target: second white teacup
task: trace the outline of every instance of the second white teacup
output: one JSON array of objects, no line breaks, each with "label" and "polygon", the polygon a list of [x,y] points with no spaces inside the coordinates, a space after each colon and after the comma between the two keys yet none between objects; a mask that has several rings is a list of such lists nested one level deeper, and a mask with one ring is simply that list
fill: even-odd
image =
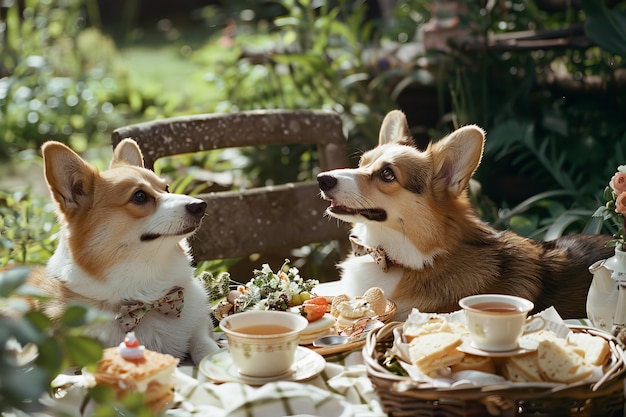
[{"label": "second white teacup", "polygon": [[[520,297],[500,294],[481,294],[466,297],[460,300],[459,304],[464,310],[472,346],[478,349],[495,352],[501,352],[513,350],[519,347],[519,339],[525,332],[540,330],[543,326],[543,319],[536,317],[527,318],[528,313],[535,307],[531,301]],[[541,323],[533,325],[531,331],[529,324],[538,319]]]}]

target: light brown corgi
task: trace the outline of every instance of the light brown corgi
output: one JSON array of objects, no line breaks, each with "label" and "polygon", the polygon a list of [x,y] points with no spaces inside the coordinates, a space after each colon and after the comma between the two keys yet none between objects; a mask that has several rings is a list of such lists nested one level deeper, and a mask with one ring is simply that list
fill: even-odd
[{"label": "light brown corgi", "polygon": [[478,219],[473,210],[467,194],[468,184],[482,157],[485,132],[477,126],[464,126],[422,151],[413,144],[405,115],[399,111],[392,111],[385,117],[380,130],[378,146],[362,155],[359,166],[353,169],[338,169],[321,173],[317,177],[322,197],[331,202],[326,213],[335,218],[355,224],[350,237],[355,251],[340,265],[343,289],[350,296],[362,295],[370,287],[379,287],[398,304],[397,320],[404,320],[414,307],[424,312],[447,312],[459,309],[458,302],[464,296],[481,293],[502,293],[520,296],[535,302],[535,312],[553,305],[564,318],[586,317],[586,299],[592,276],[587,268],[596,261],[611,256],[612,249],[604,246],[611,236],[591,235],[565,236],[552,242],[539,242],[518,236],[512,232],[495,230]]},{"label": "light brown corgi", "polygon": [[110,314],[112,320],[92,325],[86,332],[102,341],[106,348],[123,342],[126,331],[134,331],[139,341],[149,349],[183,358],[189,353],[195,363],[218,347],[211,336],[212,326],[204,288],[195,277],[184,239],[192,234],[200,225],[206,209],[205,201],[183,195],[169,193],[166,182],[144,167],[141,151],[133,140],[126,139],[117,146],[108,170],[100,172],[63,144],[51,141],[42,146],[46,181],[56,205],[60,229],[58,247],[45,267],[35,271],[28,281],[52,297],[41,307],[53,318],[58,317],[68,303],[77,301]]}]

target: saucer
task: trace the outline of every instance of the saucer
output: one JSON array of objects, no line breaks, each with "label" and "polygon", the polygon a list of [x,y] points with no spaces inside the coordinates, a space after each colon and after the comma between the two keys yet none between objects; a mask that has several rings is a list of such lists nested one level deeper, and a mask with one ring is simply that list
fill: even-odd
[{"label": "saucer", "polygon": [[202,359],[199,365],[199,369],[202,374],[211,380],[218,382],[238,382],[253,385],[262,385],[266,383],[278,380],[293,381],[302,381],[313,377],[320,373],[325,367],[325,359],[319,354],[307,348],[298,346],[296,350],[294,363],[288,372],[279,375],[268,377],[254,377],[240,374],[237,368],[232,361],[227,348],[221,349],[209,355]]},{"label": "saucer", "polygon": [[508,357],[517,356],[535,351],[537,350],[537,346],[525,346],[521,345],[516,349],[505,351],[487,351],[473,347],[469,341],[465,341],[464,343],[457,347],[457,351],[458,350],[465,353],[474,355],[478,356],[491,357]]}]

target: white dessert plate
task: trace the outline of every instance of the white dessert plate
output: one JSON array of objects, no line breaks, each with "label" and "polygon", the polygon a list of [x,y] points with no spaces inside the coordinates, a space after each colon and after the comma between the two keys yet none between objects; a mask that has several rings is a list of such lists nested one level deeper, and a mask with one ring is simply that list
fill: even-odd
[{"label": "white dessert plate", "polygon": [[294,381],[304,381],[317,375],[324,369],[326,361],[321,355],[307,348],[298,346],[296,350],[296,354],[294,363],[289,371],[280,375],[269,377],[254,377],[241,375],[232,361],[227,349],[221,349],[209,355],[202,359],[198,367],[201,373],[208,378],[216,382],[239,382],[251,385],[262,385],[268,382],[279,380]]},{"label": "white dessert plate", "polygon": [[516,356],[535,351],[537,348],[537,346],[528,346],[521,344],[517,349],[506,351],[499,352],[487,351],[483,350],[473,347],[469,341],[463,341],[465,342],[456,349],[462,352],[478,356],[491,357],[509,357]]}]

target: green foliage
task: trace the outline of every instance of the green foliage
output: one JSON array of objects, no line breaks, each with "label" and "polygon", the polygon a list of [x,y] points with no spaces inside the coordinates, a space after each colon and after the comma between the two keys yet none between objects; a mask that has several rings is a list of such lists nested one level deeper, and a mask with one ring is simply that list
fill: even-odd
[{"label": "green foliage", "polygon": [[216,274],[212,274],[211,272],[205,271],[197,277],[206,289],[209,296],[209,302],[213,304],[227,296],[230,290],[231,281],[229,272],[223,272]]},{"label": "green foliage", "polygon": [[626,45],[623,43],[626,38],[626,15],[623,10],[615,9],[610,10],[606,6],[604,2],[593,0],[581,0],[586,14],[585,28],[590,37],[601,47],[610,53],[626,57]]},{"label": "green foliage", "polygon": [[367,36],[371,26],[363,23],[363,7],[347,13],[347,2],[343,1],[333,8],[324,2],[319,9],[308,2],[277,1],[284,9],[286,13],[273,19],[270,25],[258,25],[254,33],[237,35],[233,45],[212,44],[196,53],[194,59],[202,63],[216,64],[215,56],[219,54],[218,71],[212,70],[213,82],[222,85],[231,104],[240,109],[261,108],[320,108],[325,106],[342,105],[347,112],[355,101],[354,96],[336,97],[340,83],[354,81],[367,76],[362,73],[363,67],[359,57],[363,47],[362,38]]},{"label": "green foliage", "polygon": [[[607,186],[604,191],[603,196],[604,204],[600,205],[593,214],[594,217],[602,219],[604,222],[608,223],[615,239],[608,244],[614,246],[619,243],[623,248],[626,237],[626,219],[623,213],[617,212],[616,209],[620,207],[616,205],[620,193],[614,190],[611,186]],[[626,172],[626,165],[618,166],[618,173],[622,172]]]},{"label": "green foliage", "polygon": [[90,416],[97,417],[110,417],[113,405],[116,411],[116,415],[128,417],[154,417],[154,413],[145,405],[143,393],[131,392],[125,395],[119,400],[114,397],[114,394],[109,387],[96,387],[90,390],[90,396],[97,405]]},{"label": "green foliage", "polygon": [[94,0],[52,0],[48,1],[26,0],[21,10],[22,2],[12,2],[6,11],[5,30],[0,30],[0,160],[10,160],[21,150],[38,148],[45,140],[52,138],[70,144],[77,152],[95,144],[108,142],[108,132],[113,128],[140,117],[151,108],[158,91],[139,90],[130,83],[127,70],[122,66],[114,41],[94,27],[86,27],[85,4],[93,6]]},{"label": "green foliage", "polygon": [[[562,12],[546,13],[533,2],[512,1],[508,9],[494,7],[486,11],[486,18],[475,20],[478,33],[511,33],[526,30],[560,29],[583,24],[589,37],[600,46],[586,49],[563,48],[509,51],[497,53],[473,52],[469,55],[457,50],[445,56],[452,64],[447,72],[456,124],[479,123],[487,130],[487,139],[483,161],[476,177],[483,185],[485,195],[495,199],[493,205],[505,208],[499,211],[487,210],[485,220],[504,228],[510,228],[524,235],[539,238],[552,238],[562,233],[598,231],[598,223],[590,217],[600,199],[605,182],[613,167],[626,162],[626,121],[623,117],[626,86],[614,83],[615,69],[623,66],[623,47],[626,37],[620,24],[624,15],[621,9],[608,10],[603,2],[583,1],[583,11],[577,12],[570,6]],[[473,2],[466,2],[470,14],[481,7]],[[532,189],[536,194],[524,194],[524,188]],[[599,86],[596,92],[593,87],[585,88],[586,84]],[[501,184],[517,184],[516,189]],[[504,188],[498,193],[493,192],[497,187]],[[511,205],[517,206],[509,211]]]},{"label": "green foliage", "polygon": [[[102,357],[102,346],[95,340],[82,335],[82,328],[87,323],[88,313],[87,309],[77,305],[68,307],[58,322],[54,322],[40,311],[30,310],[21,296],[28,295],[32,297],[36,294],[23,283],[32,269],[28,267],[16,267],[0,271],[0,347],[0,365],[3,370],[0,374],[0,413],[14,409],[27,410],[45,393],[49,391],[51,381],[61,372],[69,367],[81,367],[93,365]],[[40,295],[39,299],[46,299]]]},{"label": "green foliage", "polygon": [[54,207],[49,198],[42,198],[32,194],[26,190],[18,190],[11,192],[0,191],[0,266],[14,263],[32,265],[45,263],[52,254],[56,246],[56,234],[58,230],[58,225],[54,213]]},{"label": "green foliage", "polygon": [[[337,110],[342,116],[347,130],[353,132],[352,139],[354,147],[362,149],[372,147],[377,138],[377,116],[395,107],[382,79],[385,75],[372,74],[367,62],[363,60],[364,52],[373,36],[373,23],[365,20],[366,6],[354,6],[349,1],[326,2],[292,1],[282,0],[267,3],[280,5],[281,12],[266,21],[259,21],[251,33],[240,33],[232,40],[232,44],[213,42],[193,54],[192,59],[210,68],[206,78],[210,84],[225,91],[225,100],[217,105],[216,109],[236,110],[270,108],[309,109],[327,108]],[[306,146],[259,149],[243,151],[249,159],[248,170],[262,184],[268,179],[300,179],[312,176],[310,171],[317,161],[315,150]]]}]

